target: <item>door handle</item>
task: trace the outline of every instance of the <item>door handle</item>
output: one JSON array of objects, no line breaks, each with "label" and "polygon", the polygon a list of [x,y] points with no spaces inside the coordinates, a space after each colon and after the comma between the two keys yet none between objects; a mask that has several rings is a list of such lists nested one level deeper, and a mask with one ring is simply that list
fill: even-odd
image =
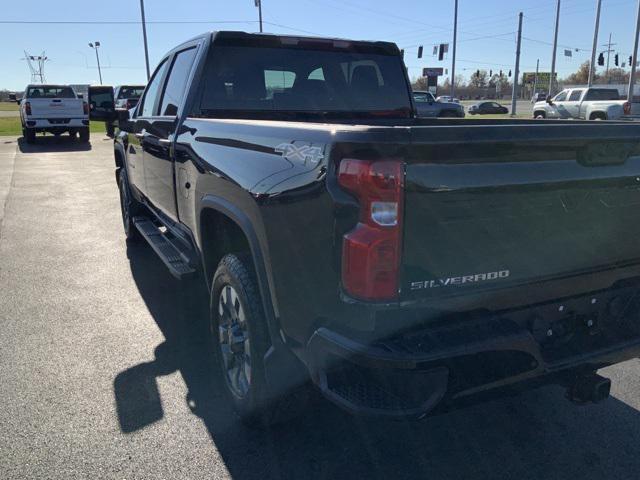
[{"label": "door handle", "polygon": [[145,134],[143,133],[135,133],[135,137],[139,139],[140,139],[144,138]]},{"label": "door handle", "polygon": [[170,145],[171,143],[172,142],[168,139],[161,138],[157,141],[162,145]]}]

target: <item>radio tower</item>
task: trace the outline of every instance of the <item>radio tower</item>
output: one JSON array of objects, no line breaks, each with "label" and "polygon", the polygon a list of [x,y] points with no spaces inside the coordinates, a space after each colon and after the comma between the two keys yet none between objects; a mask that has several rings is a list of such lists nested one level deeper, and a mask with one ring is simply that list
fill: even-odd
[{"label": "radio tower", "polygon": [[30,70],[31,76],[31,83],[45,83],[44,69],[45,63],[48,59],[43,50],[42,54],[37,56],[31,55],[25,50],[25,56],[23,59],[27,61]]}]

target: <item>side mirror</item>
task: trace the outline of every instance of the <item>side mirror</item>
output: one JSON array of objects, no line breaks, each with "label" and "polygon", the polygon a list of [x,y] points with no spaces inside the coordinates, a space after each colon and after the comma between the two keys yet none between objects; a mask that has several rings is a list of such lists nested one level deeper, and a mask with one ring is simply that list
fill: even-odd
[{"label": "side mirror", "polygon": [[18,105],[21,103],[21,99],[17,99],[15,100]]},{"label": "side mirror", "polygon": [[553,105],[554,104],[552,98],[547,98],[546,101],[549,105]]}]

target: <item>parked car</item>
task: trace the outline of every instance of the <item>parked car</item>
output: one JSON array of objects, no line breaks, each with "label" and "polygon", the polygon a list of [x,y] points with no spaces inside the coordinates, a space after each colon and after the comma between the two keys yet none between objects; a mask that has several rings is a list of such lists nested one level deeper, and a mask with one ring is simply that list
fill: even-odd
[{"label": "parked car", "polygon": [[461,118],[465,116],[464,109],[459,103],[447,102],[441,102],[436,100],[432,93],[425,91],[413,91],[413,97],[416,107],[418,116],[423,118],[436,117],[454,117]]},{"label": "parked car", "polygon": [[77,96],[74,90],[69,85],[35,84],[27,86],[20,102],[20,114],[23,137],[28,144],[34,141],[38,132],[48,132],[57,136],[68,132],[71,137],[79,136],[81,142],[89,142],[89,113],[87,103]]},{"label": "parked car", "polygon": [[501,114],[508,114],[509,112],[508,108],[501,105],[496,102],[490,101],[485,102],[481,102],[473,105],[469,107],[468,112],[471,115]]},{"label": "parked car", "polygon": [[494,393],[551,383],[566,386],[568,398],[578,403],[601,401],[609,395],[610,381],[596,373],[598,369],[640,356],[640,248],[637,216],[640,124],[620,121],[595,126],[586,122],[499,121],[471,124],[417,118],[400,50],[396,44],[228,32],[197,36],[163,56],[131,118],[119,109],[120,130],[114,143],[116,172],[125,235],[129,242],[147,241],[173,275],[185,281],[184,292],[198,292],[201,280],[210,294],[209,339],[224,393],[246,421],[276,420],[284,396],[287,411],[293,410],[297,391],[310,378],[326,398],[352,413],[416,418]]},{"label": "parked car", "polygon": [[538,102],[545,101],[547,98],[547,94],[543,92],[538,92],[540,93],[535,93],[532,98],[531,103],[534,104]]},{"label": "parked car", "polygon": [[625,100],[621,99],[617,89],[605,88],[580,88],[566,89],[557,94],[553,99],[549,99],[535,103],[533,109],[533,117],[537,118],[603,120],[615,120],[631,113],[631,104]]}]

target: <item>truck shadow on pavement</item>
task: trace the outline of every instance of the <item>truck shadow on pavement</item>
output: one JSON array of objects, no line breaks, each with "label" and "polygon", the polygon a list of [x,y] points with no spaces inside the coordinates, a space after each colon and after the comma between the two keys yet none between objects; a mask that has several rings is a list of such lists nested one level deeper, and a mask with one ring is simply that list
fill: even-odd
[{"label": "truck shadow on pavement", "polygon": [[49,136],[37,136],[35,143],[27,143],[25,139],[21,136],[18,140],[18,147],[21,153],[60,152],[73,152],[90,151],[92,148],[91,143],[80,143],[77,139],[73,139],[66,135],[57,137],[48,135]]},{"label": "truck shadow on pavement", "polygon": [[247,429],[234,416],[221,394],[221,386],[211,374],[211,364],[202,324],[196,320],[206,318],[207,306],[172,277],[147,245],[133,245],[128,248],[131,270],[139,291],[166,340],[155,348],[155,360],[134,366],[118,374],[113,383],[120,428],[125,433],[134,432],[163,418],[162,404],[156,384],[157,377],[179,371],[188,389],[187,405],[203,421],[231,476],[240,479],[329,478],[411,478],[452,479],[469,478],[566,479],[635,478],[640,470],[640,412],[613,397],[603,404],[578,408],[566,401],[560,388],[548,387],[517,396],[490,402],[418,422],[382,421],[348,416],[321,399],[313,396],[306,407],[307,414],[284,425],[261,431]]}]

